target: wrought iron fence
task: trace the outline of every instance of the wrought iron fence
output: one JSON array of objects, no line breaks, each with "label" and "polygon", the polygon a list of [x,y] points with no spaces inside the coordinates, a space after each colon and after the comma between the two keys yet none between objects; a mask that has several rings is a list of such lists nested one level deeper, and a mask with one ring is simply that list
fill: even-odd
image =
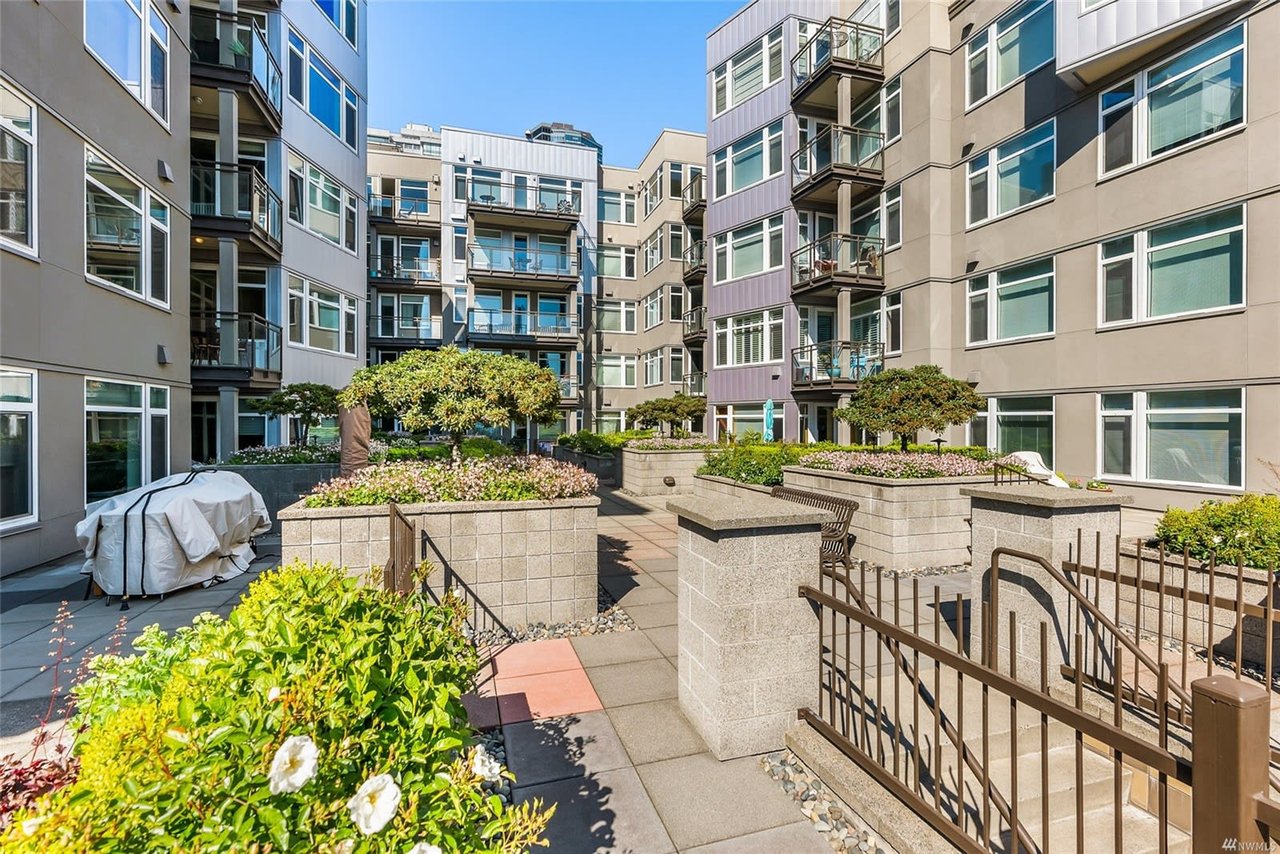
[{"label": "wrought iron fence", "polygon": [[389,558],[383,569],[383,588],[401,594],[413,593],[415,574],[418,566],[417,551],[417,531],[416,524],[400,510],[394,502],[388,504],[390,529]]}]

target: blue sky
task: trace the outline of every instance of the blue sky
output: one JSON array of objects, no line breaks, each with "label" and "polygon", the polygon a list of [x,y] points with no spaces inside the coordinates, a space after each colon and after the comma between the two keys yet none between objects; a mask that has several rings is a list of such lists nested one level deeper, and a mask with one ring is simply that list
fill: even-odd
[{"label": "blue sky", "polygon": [[644,0],[470,0],[371,0],[369,7],[369,125],[393,130],[410,121],[439,126],[445,124],[518,135],[541,121],[565,121],[592,132],[605,147],[605,163],[635,167],[662,127],[705,131],[705,36],[743,4],[744,0],[672,0],[663,3]]}]

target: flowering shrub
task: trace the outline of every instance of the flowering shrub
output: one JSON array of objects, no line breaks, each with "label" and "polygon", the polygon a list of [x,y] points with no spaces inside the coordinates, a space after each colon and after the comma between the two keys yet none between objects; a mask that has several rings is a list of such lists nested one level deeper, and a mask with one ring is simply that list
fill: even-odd
[{"label": "flowering shrub", "polygon": [[242,449],[234,453],[225,461],[229,464],[240,465],[326,464],[335,464],[339,462],[340,446],[337,442],[331,443],[303,445],[257,446]]},{"label": "flowering shrub", "polygon": [[597,478],[575,465],[538,456],[512,456],[462,461],[458,464],[407,462],[372,466],[350,477],[335,479],[319,485],[305,500],[307,507],[325,507],[371,505],[393,502],[407,504],[464,501],[496,501],[545,500],[585,497],[593,494],[597,486]]},{"label": "flowering shrub", "polygon": [[875,453],[840,451],[822,451],[802,457],[797,464],[805,468],[834,471],[881,478],[909,479],[977,476],[989,474],[993,471],[992,462],[974,459],[963,454],[948,454],[909,452],[905,453]]},{"label": "flowering shrub", "polygon": [[[404,597],[359,584],[336,567],[295,564],[257,579],[228,620],[208,620],[165,681],[128,678],[139,689],[113,708],[100,707],[104,693],[87,695],[85,714],[96,722],[77,743],[81,767],[78,780],[19,813],[0,837],[0,850],[18,852],[107,850],[260,851],[517,852],[537,843],[551,813],[536,802],[508,808],[482,787],[487,778],[510,775],[492,766],[475,746],[460,696],[473,682],[478,665],[475,651],[462,634],[465,609],[454,597],[436,605],[421,597]],[[146,654],[133,660],[138,668],[149,667]]]},{"label": "flowering shrub", "polygon": [[694,435],[681,438],[663,437],[659,436],[628,441],[625,446],[629,449],[647,451],[685,450],[695,450],[712,448],[717,445],[705,435]]},{"label": "flowering shrub", "polygon": [[1206,501],[1198,508],[1191,510],[1168,508],[1156,526],[1156,537],[1174,552],[1187,549],[1192,557],[1204,561],[1214,555],[1219,563],[1242,563],[1255,568],[1280,568],[1280,495],[1248,493],[1232,501]]}]

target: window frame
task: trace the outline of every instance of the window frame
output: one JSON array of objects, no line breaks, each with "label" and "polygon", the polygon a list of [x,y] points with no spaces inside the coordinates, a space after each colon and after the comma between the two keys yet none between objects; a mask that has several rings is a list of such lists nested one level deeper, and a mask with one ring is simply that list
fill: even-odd
[{"label": "window frame", "polygon": [[39,523],[40,519],[39,488],[40,484],[39,471],[40,464],[39,447],[39,370],[0,363],[0,372],[25,374],[31,378],[31,398],[29,402],[15,401],[0,401],[0,416],[9,413],[27,415],[30,440],[29,454],[30,458],[30,479],[29,498],[31,513],[0,520],[0,531],[6,531]]},{"label": "window frame", "polygon": [[[1048,257],[1051,263],[1050,278],[1050,311],[1048,331],[1003,338],[997,338],[999,325],[999,293],[1002,288],[1014,287],[1043,277],[1037,276],[1016,279],[1009,282],[1000,282],[1000,274],[1039,264],[1047,259],[1038,258],[979,274],[965,279],[965,348],[970,349],[1051,338],[1056,335],[1056,316],[1058,305],[1056,289],[1056,254]],[[971,303],[976,295],[983,295],[986,299],[986,317],[987,337],[979,342],[973,339]],[[971,285],[980,280],[985,280],[987,285],[975,291]]]},{"label": "window frame", "polygon": [[[1054,0],[1024,0],[994,19],[985,27],[976,29],[964,46],[963,84],[965,95],[965,113],[969,112],[1003,92],[1011,88],[1045,66],[1056,61],[1056,10]],[[1003,84],[998,85],[998,55],[997,40],[1001,34],[1000,26],[1015,18],[1017,23],[1009,25],[1009,29],[1023,24],[1045,6],[1049,6],[1049,18],[1051,22],[1050,49],[1049,57]],[[973,100],[970,82],[971,64],[977,52],[974,47],[978,42],[982,43],[979,50],[985,53],[985,93],[980,97]]]},{"label": "window frame", "polygon": [[[750,189],[782,175],[785,170],[785,160],[784,123],[782,119],[778,119],[739,138],[713,154],[711,159],[712,199],[718,201]],[[737,188],[733,188],[734,157],[759,145],[762,165],[761,178]],[[771,173],[771,151],[775,142],[779,153],[778,170]],[[724,193],[719,186],[722,165],[724,170]]]},{"label": "window frame", "polygon": [[[886,252],[900,248],[903,242],[902,237],[903,225],[902,216],[903,210],[901,194],[902,184],[900,183],[885,189],[881,195],[880,226],[881,234],[885,241],[884,248]],[[892,241],[890,237],[890,207],[896,208],[897,220],[896,232]]]},{"label": "window frame", "polygon": [[30,130],[23,130],[7,118],[0,116],[0,126],[29,148],[27,169],[26,202],[27,229],[30,235],[30,243],[20,243],[0,233],[0,248],[33,260],[39,259],[38,210],[39,183],[38,178],[38,129],[39,115],[35,102],[18,89],[7,77],[0,76],[0,89],[7,91],[8,95],[31,111]]},{"label": "window frame", "polygon": [[[174,207],[162,196],[115,161],[90,144],[85,143],[83,169],[83,217],[81,224],[84,250],[82,272],[87,282],[124,295],[166,312],[171,311],[172,279],[170,268],[172,257],[171,221]],[[140,223],[139,246],[139,290],[135,291],[89,272],[89,186],[91,180],[99,191],[106,193],[119,202],[137,211]],[[123,179],[137,186],[140,200],[137,207],[89,174],[89,159],[91,154],[117,173]],[[163,234],[165,241],[165,296],[162,301],[152,296],[153,230],[157,226]],[[163,206],[165,214],[163,221],[155,219],[153,209],[156,204]]]},{"label": "window frame", "polygon": [[[787,360],[785,336],[785,309],[781,306],[771,306],[749,312],[715,318],[712,323],[713,369],[746,367],[779,364]],[[759,326],[761,333],[761,352],[764,358],[757,361],[737,361],[737,338],[753,333],[754,326]],[[770,358],[776,342],[782,355],[778,358]]]},{"label": "window frame", "polygon": [[[637,334],[637,319],[638,317],[637,304],[636,300],[614,299],[601,299],[596,303],[597,319],[597,327],[599,327],[599,317],[605,306],[616,306],[621,320],[622,329],[614,330],[601,328],[597,330],[605,334]],[[630,328],[626,328],[629,324]]]},{"label": "window frame", "polygon": [[668,382],[674,385],[682,385],[685,374],[685,364],[688,359],[688,350],[681,345],[672,345],[668,347],[667,367],[666,374]]},{"label": "window frame", "polygon": [[[335,7],[341,21],[334,20],[324,8],[318,0],[313,0],[325,19],[329,20],[343,38],[352,48],[358,51],[359,29],[359,10],[358,3],[353,0],[334,0]],[[350,15],[354,11],[355,20],[350,20]],[[346,29],[346,25],[350,25],[350,30]]]},{"label": "window frame", "polygon": [[[152,436],[151,415],[156,414],[164,415],[168,433],[165,446],[168,453],[172,453],[173,422],[172,415],[172,387],[164,384],[148,383],[100,376],[84,375],[81,385],[81,424],[82,428],[81,457],[81,495],[84,507],[89,508],[109,499],[115,495],[91,503],[88,499],[88,416],[90,412],[121,413],[137,414],[140,419],[139,441],[140,447],[140,479],[137,489],[155,481],[150,476],[152,466],[151,443]],[[88,386],[90,382],[97,382],[136,387],[140,389],[140,403],[139,407],[102,405],[90,405],[88,401]],[[151,393],[153,389],[165,389],[166,403],[164,410],[151,406]],[[166,461],[165,472],[171,471],[170,463]],[[114,495],[123,494],[131,490],[127,489]]]},{"label": "window frame", "polygon": [[647,237],[642,244],[643,266],[643,272],[646,276],[659,266],[664,261],[664,241],[666,230],[664,224],[660,226]]},{"label": "window frame", "polygon": [[[87,52],[121,85],[139,102],[150,115],[166,129],[170,129],[170,119],[172,102],[171,45],[173,26],[159,10],[159,6],[146,0],[112,0],[123,5],[134,13],[139,25],[140,57],[138,91],[134,90],[106,60],[90,45],[88,11],[91,4],[87,2],[82,4],[81,16],[82,26],[82,43]],[[167,28],[162,46],[165,57],[164,79],[165,85],[163,115],[151,106],[149,94],[152,77],[151,44],[154,33],[151,16],[154,12]]]},{"label": "window frame", "polygon": [[[637,388],[637,357],[631,354],[605,353],[596,357],[596,382],[599,388]],[[604,383],[602,373],[607,363],[616,363],[624,384],[618,385]],[[629,385],[625,383],[627,376],[629,362],[632,381]]]},{"label": "window frame", "polygon": [[[884,357],[901,355],[903,351],[902,342],[902,290],[854,302],[850,307],[851,320],[876,314],[879,342],[885,346]],[[869,310],[859,311],[858,307],[864,304],[873,302],[875,306]],[[896,328],[896,336],[888,335],[887,331],[891,328]],[[890,347],[896,337],[897,348]]]},{"label": "window frame", "polygon": [[[646,352],[642,355],[643,373],[643,381],[642,386],[646,388],[666,384],[665,361],[665,348],[660,347]],[[656,375],[656,380],[651,380],[651,373]]]},{"label": "window frame", "polygon": [[[598,194],[599,220],[603,223],[634,225],[636,212],[636,193],[632,191],[605,189],[599,189]],[[605,196],[617,196],[619,209],[624,219],[618,220],[608,219],[605,215]],[[630,219],[626,218],[629,211]]]},{"label": "window frame", "polygon": [[[627,280],[633,280],[637,279],[636,268],[637,247],[618,244],[606,244],[598,245],[597,274],[600,278]],[[620,259],[623,275],[615,276],[601,272],[603,266],[600,262],[600,258],[607,254],[617,254]],[[625,275],[629,266],[632,275]]]},{"label": "window frame", "polygon": [[[345,358],[358,358],[361,348],[360,300],[331,285],[309,279],[286,268],[285,277],[287,326],[283,331],[283,337],[288,346]],[[339,349],[331,349],[310,343],[312,302],[319,304],[323,302],[338,314],[338,328],[334,331]],[[300,300],[300,309],[298,327],[302,331],[300,340],[294,340],[294,317],[293,310],[295,297]],[[337,295],[336,303],[324,300],[312,294],[312,287]],[[346,342],[354,332],[354,347],[350,352],[346,348]],[[295,287],[295,281],[302,283],[301,289]]]},{"label": "window frame", "polygon": [[[1058,448],[1057,435],[1058,421],[1056,415],[1057,394],[1006,393],[1006,394],[986,396],[986,409],[974,417],[985,419],[985,428],[987,436],[986,448],[993,452],[1000,453],[998,440],[1000,411],[998,404],[1000,400],[1014,400],[1039,397],[1048,397],[1052,404],[1048,410],[1038,410],[1026,409],[1003,413],[1007,415],[1049,415],[1051,423],[1051,434],[1050,439],[1054,459],[1044,461],[1051,469],[1055,468],[1055,461]],[[972,419],[966,426],[966,445],[974,445],[972,432],[973,424]]]},{"label": "window frame", "polygon": [[664,302],[665,292],[664,287],[659,287],[644,296],[640,302],[639,313],[643,320],[643,330],[647,331],[661,325],[665,320]]},{"label": "window frame", "polygon": [[[301,59],[302,87],[303,100],[299,100],[293,96],[291,79],[286,85],[289,98],[299,105],[308,116],[350,150],[359,153],[359,95],[343,75],[292,26],[286,26],[286,41],[287,49],[299,54]],[[331,75],[339,82],[335,85],[330,78],[329,83],[336,88],[339,114],[338,119],[340,127],[336,132],[312,111],[311,74],[313,67],[313,60],[318,61],[330,75],[319,75],[327,78]],[[354,106],[354,116],[348,112],[350,106]],[[301,43],[302,51],[298,51],[296,43]]]},{"label": "window frame", "polygon": [[[966,231],[970,230],[1052,201],[1056,198],[1057,141],[1056,116],[1020,132],[1012,137],[994,145],[966,161],[965,184]],[[999,200],[999,164],[1015,159],[1038,146],[1049,144],[1052,150],[1052,185],[1048,193],[1042,197],[1002,212],[996,213]],[[973,198],[972,183],[977,174],[985,174],[987,216],[979,220],[973,220],[972,202]],[[1052,128],[1049,137],[1021,147],[1002,157],[998,154],[1000,149],[1039,132],[1046,124]],[[974,166],[979,161],[985,161],[985,165],[975,170]]]},{"label": "window frame", "polygon": [[[286,190],[283,198],[284,217],[287,221],[349,254],[358,255],[361,233],[359,196],[349,188],[326,171],[292,149],[287,149],[285,156]],[[323,185],[323,179],[328,179],[338,190],[338,210],[334,215],[338,222],[339,235],[336,241],[312,225],[311,218],[312,205],[311,198],[313,172],[320,174],[319,192],[329,194]],[[296,176],[301,179],[301,191],[304,196],[299,207],[303,220],[293,218],[293,187],[291,179]],[[300,172],[295,169],[295,159],[301,168]],[[352,225],[351,234],[347,234],[348,223]],[[350,217],[354,213],[354,222]]]},{"label": "window frame", "polygon": [[[713,236],[711,244],[711,272],[713,285],[721,285],[773,272],[784,268],[787,262],[785,247],[785,215],[780,212],[739,226]],[[761,226],[762,253],[765,266],[761,270],[738,275],[733,270],[733,249],[735,244],[742,240],[750,239],[748,235],[734,236],[757,226]],[[770,265],[769,249],[775,232],[784,242],[777,264]],[[721,245],[725,247],[725,265],[727,269],[725,277],[720,277],[720,266],[719,259]]]},{"label": "window frame", "polygon": [[664,170],[665,164],[659,164],[656,170],[643,184],[640,193],[640,203],[643,210],[643,219],[647,220],[658,208],[663,200],[664,178]]},{"label": "window frame", "polygon": [[[780,82],[788,76],[782,24],[771,28],[751,43],[741,49],[711,72],[711,95],[710,102],[713,119],[723,115]],[[761,65],[761,85],[759,89],[738,99],[734,98],[733,72],[736,65],[749,61],[757,50]],[[776,41],[782,60],[778,77],[770,81],[769,76],[771,47]],[[716,109],[716,91],[723,83],[725,108],[721,110]]]}]

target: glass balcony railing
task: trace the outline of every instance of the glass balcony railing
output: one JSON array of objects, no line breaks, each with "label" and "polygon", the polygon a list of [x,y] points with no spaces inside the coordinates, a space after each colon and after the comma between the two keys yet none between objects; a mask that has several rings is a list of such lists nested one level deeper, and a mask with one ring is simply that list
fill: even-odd
[{"label": "glass balcony railing", "polygon": [[685,186],[682,193],[682,209],[686,212],[697,205],[706,201],[704,176],[700,173],[691,177]]},{"label": "glass balcony railing", "polygon": [[558,248],[541,248],[496,244],[470,244],[468,248],[468,266],[469,270],[532,277],[557,277],[578,276],[577,254]]},{"label": "glass balcony railing", "polygon": [[704,397],[706,394],[706,383],[707,375],[705,371],[703,372],[695,372],[683,375],[682,380],[682,393],[689,396]]},{"label": "glass balcony railing", "polygon": [[191,50],[193,59],[198,63],[220,66],[250,73],[251,79],[274,110],[278,119],[282,107],[282,76],[279,64],[270,51],[264,34],[253,21],[239,19],[234,15],[208,9],[191,7]]},{"label": "glass balcony railing", "polygon": [[398,316],[376,315],[369,318],[369,334],[370,338],[393,339],[409,342],[416,342],[441,339],[441,327],[439,319],[421,315],[404,315]]},{"label": "glass balcony railing", "polygon": [[426,198],[377,194],[368,194],[369,217],[374,218],[381,218],[412,222],[439,219],[439,201]]},{"label": "glass balcony railing", "polygon": [[884,243],[883,238],[840,234],[829,234],[792,252],[792,287],[801,287],[814,280],[837,274],[852,275],[868,278],[878,279],[883,277],[883,263]]},{"label": "glass balcony railing", "polygon": [[395,279],[430,282],[440,281],[440,266],[439,259],[433,259],[387,255],[370,255],[368,261],[369,277],[379,279]]},{"label": "glass balcony railing", "polygon": [[582,209],[582,188],[539,181],[526,181],[504,182],[472,176],[463,186],[461,180],[455,194],[460,199],[465,199],[470,205],[535,213],[545,213],[565,215],[578,215]]},{"label": "glass balcony railing", "polygon": [[842,126],[831,126],[818,134],[809,142],[792,155],[792,171],[793,185],[798,185],[834,166],[874,174],[883,173],[883,159],[884,133]]},{"label": "glass balcony railing", "polygon": [[884,366],[884,343],[865,341],[826,341],[792,350],[792,385],[813,385],[857,382],[881,371]]},{"label": "glass balcony railing", "polygon": [[792,59],[792,90],[797,89],[828,66],[835,60],[858,65],[873,71],[883,72],[883,55],[884,33],[879,26],[832,18],[822,25]]},{"label": "glass balcony railing", "polygon": [[566,313],[485,309],[470,309],[468,313],[468,331],[475,334],[490,335],[573,337],[577,335],[578,327],[577,316]]},{"label": "glass balcony railing", "polygon": [[580,389],[579,380],[575,377],[563,377],[559,377],[561,400],[578,399]]},{"label": "glass balcony railing", "polygon": [[222,312],[192,312],[190,319],[192,366],[204,368],[229,368],[271,373],[279,373],[281,369],[282,328],[257,314]]},{"label": "glass balcony railing", "polygon": [[698,306],[682,314],[683,337],[688,338],[698,336],[706,333],[707,325],[707,311],[705,306]]},{"label": "glass balcony railing", "polygon": [[191,210],[193,216],[224,217],[245,220],[275,243],[279,243],[281,238],[282,199],[268,184],[263,176],[254,168],[238,164],[201,161],[192,161],[192,175]]},{"label": "glass balcony railing", "polygon": [[683,275],[689,275],[698,271],[706,271],[706,240],[701,240],[693,243],[685,250],[683,258]]}]

